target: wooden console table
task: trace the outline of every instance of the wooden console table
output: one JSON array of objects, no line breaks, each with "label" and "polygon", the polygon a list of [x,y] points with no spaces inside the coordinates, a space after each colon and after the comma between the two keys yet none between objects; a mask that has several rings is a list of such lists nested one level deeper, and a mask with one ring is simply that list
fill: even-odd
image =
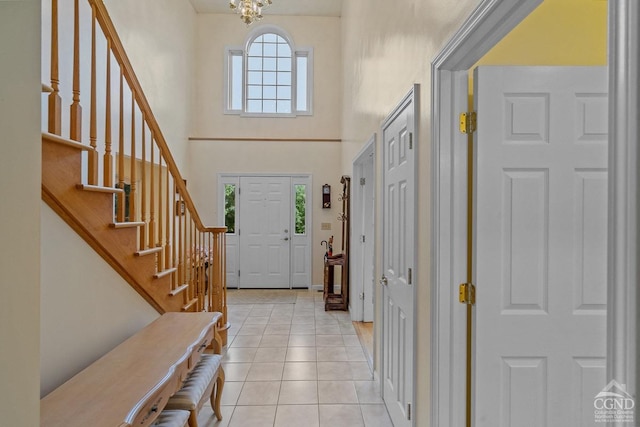
[{"label": "wooden console table", "polygon": [[163,315],[46,396],[41,401],[41,426],[55,427],[114,427],[147,426],[153,422],[167,403],[167,399],[177,391],[188,373],[195,365],[206,347],[213,345],[216,352],[220,351],[220,341],[216,329],[216,322],[221,317],[221,313],[179,313],[171,312]]}]

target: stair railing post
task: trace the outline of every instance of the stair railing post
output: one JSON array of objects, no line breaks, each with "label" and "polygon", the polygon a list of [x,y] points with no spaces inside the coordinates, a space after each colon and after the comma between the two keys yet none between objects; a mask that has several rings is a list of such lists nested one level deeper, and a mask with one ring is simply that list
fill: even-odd
[{"label": "stair railing post", "polygon": [[93,185],[98,185],[98,163],[97,140],[97,122],[96,118],[97,110],[96,68],[96,13],[94,5],[91,4],[92,17],[91,24],[91,77],[90,122],[90,145],[93,149],[88,151],[88,184]]},{"label": "stair railing post", "polygon": [[79,0],[74,0],[74,30],[73,63],[73,89],[72,87],[73,99],[70,109],[70,139],[80,142],[82,138],[81,130],[82,126],[82,108],[80,102],[80,55],[79,50],[80,46],[79,27]]},{"label": "stair railing post", "polygon": [[158,270],[161,271],[165,269],[164,244],[163,240],[164,236],[163,229],[163,212],[164,210],[162,205],[163,199],[163,162],[162,152],[159,148],[158,171],[158,184],[157,188],[158,194],[158,211],[157,234],[158,234],[157,241],[157,246],[162,247],[162,252],[159,252],[158,257]]},{"label": "stair railing post", "polygon": [[135,100],[135,96],[132,92],[131,109],[131,150],[130,173],[130,180],[129,207],[129,221],[136,221],[137,215],[136,193],[137,189],[136,181],[137,177],[136,141],[135,134],[136,128],[135,123],[135,111],[136,105]]},{"label": "stair railing post", "polygon": [[146,155],[146,140],[145,117],[144,112],[141,112],[142,116],[141,123],[141,166],[141,208],[140,206],[141,214],[141,221],[145,224],[140,227],[139,244],[140,248],[143,249],[147,248],[146,232],[148,227],[147,208],[147,197],[146,162],[147,164]]},{"label": "stair railing post", "polygon": [[59,53],[58,49],[59,43],[58,20],[58,0],[52,0],[51,31],[51,54],[50,75],[52,91],[48,97],[48,132],[57,135],[61,135],[61,98],[59,94]]},{"label": "stair railing post", "polygon": [[[173,244],[170,250],[171,262],[171,267],[177,267],[176,250],[177,245],[176,234],[176,230],[178,214],[177,197],[177,191],[176,182],[174,178],[172,188],[172,202],[171,204],[173,208],[172,221],[172,239]],[[180,286],[180,271],[178,268],[176,272],[172,276],[172,289],[175,289]]]},{"label": "stair railing post", "polygon": [[119,108],[119,139],[118,166],[117,170],[118,180],[118,187],[123,191],[118,193],[117,198],[118,202],[118,206],[116,218],[117,222],[125,222],[125,179],[124,147],[124,98],[124,87],[122,67],[120,65]]},{"label": "stair railing post", "polygon": [[166,268],[172,268],[173,266],[171,259],[171,249],[172,243],[170,231],[172,213],[173,209],[172,208],[170,187],[171,175],[167,167],[166,172],[165,199],[165,208],[166,216],[164,228],[165,228],[165,238],[164,253],[165,259],[164,264]]},{"label": "stair railing post", "polygon": [[112,151],[112,142],[111,99],[111,44],[109,39],[107,36],[106,61],[106,80],[105,85],[106,89],[105,96],[105,149],[103,163],[103,185],[106,187],[113,187],[113,174],[114,170]]},{"label": "stair railing post", "polygon": [[156,226],[155,219],[155,162],[154,138],[154,135],[152,133],[150,144],[150,169],[149,206],[149,212],[150,216],[148,230],[148,248],[156,248],[155,239],[155,230]]}]

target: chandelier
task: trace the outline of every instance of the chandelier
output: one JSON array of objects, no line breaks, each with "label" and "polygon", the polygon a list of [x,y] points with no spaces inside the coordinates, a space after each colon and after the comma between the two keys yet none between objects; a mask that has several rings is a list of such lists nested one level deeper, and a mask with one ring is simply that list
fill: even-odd
[{"label": "chandelier", "polygon": [[272,4],[272,0],[230,0],[230,8],[240,15],[241,19],[247,26],[254,22],[262,19],[262,9],[267,7]]}]

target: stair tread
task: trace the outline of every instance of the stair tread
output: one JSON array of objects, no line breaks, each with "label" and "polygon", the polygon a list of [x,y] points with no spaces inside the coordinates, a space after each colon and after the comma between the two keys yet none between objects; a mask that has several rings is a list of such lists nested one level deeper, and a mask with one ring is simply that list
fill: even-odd
[{"label": "stair tread", "polygon": [[122,193],[123,191],[122,189],[111,187],[107,187],[94,185],[82,184],[78,184],[77,183],[76,188],[80,190],[89,191],[99,192],[112,193],[116,194],[118,193]]},{"label": "stair tread", "polygon": [[161,278],[171,274],[177,271],[177,268],[174,267],[174,268],[165,269],[165,270],[157,272],[153,277],[156,278]]},{"label": "stair tread", "polygon": [[162,247],[154,247],[156,248],[151,248],[140,250],[136,252],[135,251],[135,256],[143,256],[157,253],[162,251]]},{"label": "stair tread", "polygon": [[129,222],[115,222],[111,224],[110,225],[111,228],[130,228],[143,226],[146,224],[143,222],[138,222],[133,221]]},{"label": "stair tread", "polygon": [[188,289],[189,285],[188,284],[184,284],[175,289],[170,292],[169,293],[170,296],[174,296]]},{"label": "stair tread", "polygon": [[182,307],[183,312],[184,311],[186,311],[190,308],[196,303],[197,303],[198,299],[198,298],[194,298],[191,300],[186,304]]},{"label": "stair tread", "polygon": [[60,144],[68,146],[75,148],[79,150],[88,151],[95,151],[91,146],[57,135],[47,132],[42,132],[43,139]]}]

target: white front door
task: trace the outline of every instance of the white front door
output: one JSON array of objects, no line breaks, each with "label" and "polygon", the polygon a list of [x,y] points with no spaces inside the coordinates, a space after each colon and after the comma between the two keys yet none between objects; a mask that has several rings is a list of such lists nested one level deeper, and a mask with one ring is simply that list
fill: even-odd
[{"label": "white front door", "polygon": [[478,118],[476,150],[474,280],[476,286],[474,386],[474,425],[478,427],[561,426],[583,427],[595,425],[593,399],[605,385],[606,323],[607,158],[607,80],[605,67],[478,67],[476,71],[474,97]]},{"label": "white front door", "polygon": [[239,263],[240,269],[239,286],[243,288],[290,288],[291,204],[291,177],[284,177],[249,176],[240,178],[240,187],[239,238],[240,254]]},{"label": "white front door", "polygon": [[382,125],[383,164],[383,189],[382,280],[382,367],[383,399],[395,427],[410,426],[413,400],[414,368],[414,277],[415,208],[415,145],[417,141],[415,134],[415,126],[418,90],[416,86]]}]

